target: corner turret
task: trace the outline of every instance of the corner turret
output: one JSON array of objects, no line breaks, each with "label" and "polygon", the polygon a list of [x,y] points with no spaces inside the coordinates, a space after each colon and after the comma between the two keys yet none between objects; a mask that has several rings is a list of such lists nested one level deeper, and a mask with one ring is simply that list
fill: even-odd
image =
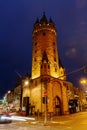
[{"label": "corner turret", "polygon": [[50,66],[49,62],[46,51],[44,50],[42,57],[41,68],[41,75],[50,75]]}]

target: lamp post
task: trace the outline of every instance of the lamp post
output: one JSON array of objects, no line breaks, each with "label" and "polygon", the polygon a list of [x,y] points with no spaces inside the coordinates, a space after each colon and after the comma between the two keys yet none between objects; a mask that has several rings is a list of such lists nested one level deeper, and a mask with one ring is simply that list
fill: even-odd
[{"label": "lamp post", "polygon": [[47,84],[50,80],[51,79],[47,77],[43,77],[41,80],[44,84],[44,100],[45,98],[44,107],[44,115],[45,113],[44,118],[44,126],[47,122]]},{"label": "lamp post", "polygon": [[45,102],[45,115],[44,120],[44,124],[46,124],[47,120],[47,107],[46,109],[47,105],[46,107],[47,101],[47,81],[44,81],[44,85],[45,91],[44,90]]},{"label": "lamp post", "polygon": [[87,104],[87,79],[86,78],[82,78],[80,81],[80,85],[81,84],[83,88],[84,94],[85,99],[83,100],[83,104]]},{"label": "lamp post", "polygon": [[28,78],[24,78],[23,80],[22,78],[21,84],[21,88],[19,89],[21,89],[20,102],[20,107],[22,111],[23,103],[23,87],[27,86],[29,83],[29,79]]}]

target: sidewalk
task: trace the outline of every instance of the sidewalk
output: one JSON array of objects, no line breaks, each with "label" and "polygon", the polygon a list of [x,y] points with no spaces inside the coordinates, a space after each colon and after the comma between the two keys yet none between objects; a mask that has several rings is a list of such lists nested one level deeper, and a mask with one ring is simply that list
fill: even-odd
[{"label": "sidewalk", "polygon": [[74,116],[74,118],[83,114],[85,113],[83,112],[77,112],[79,113],[75,113],[67,115],[53,116],[52,118],[48,117],[45,119],[44,115],[42,118],[42,116],[36,117],[36,120],[35,121],[31,121],[31,124],[34,124],[45,125],[49,126],[54,125],[63,125],[67,123],[65,122],[68,122],[73,119]]}]

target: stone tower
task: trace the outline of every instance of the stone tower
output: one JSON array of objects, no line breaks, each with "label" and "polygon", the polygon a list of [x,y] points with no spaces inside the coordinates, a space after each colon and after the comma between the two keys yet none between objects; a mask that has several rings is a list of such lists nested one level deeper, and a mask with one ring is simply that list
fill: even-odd
[{"label": "stone tower", "polygon": [[35,22],[33,31],[32,36],[33,41],[32,56],[32,79],[39,77],[40,77],[41,73],[41,69],[42,59],[44,52],[45,52],[49,61],[49,64],[50,68],[49,66],[50,71],[49,75],[53,77],[57,78],[61,76],[59,63],[59,59],[57,47],[57,35],[54,22],[53,22],[51,18],[50,17],[49,22],[47,19],[45,15],[45,13],[43,13],[43,15],[41,19],[40,20],[37,18],[36,22]]},{"label": "stone tower", "polygon": [[[57,41],[57,33],[54,22],[53,22],[51,18],[48,20],[45,15],[45,13],[43,13],[43,15],[41,19],[39,19],[37,18],[36,22],[35,22],[32,34],[32,42],[33,40],[32,47],[32,61],[31,80],[30,85],[28,88],[30,92],[29,99],[29,104],[31,104],[31,106],[30,106],[32,110],[31,110],[32,112],[34,107],[34,111],[35,111],[39,110],[42,114],[45,110],[43,109],[45,108],[44,99],[47,99],[47,104],[46,106],[47,112],[52,112],[55,114],[62,113],[66,113],[64,112],[68,111],[68,105],[67,101],[66,88],[64,85],[63,81],[66,81],[65,70],[65,69],[62,65],[58,54]],[[25,94],[24,95],[25,97]]]},{"label": "stone tower", "polygon": [[33,42],[32,47],[32,65],[31,76],[27,77],[28,78],[24,79],[29,81],[29,83],[27,86],[24,82],[24,80],[23,79],[22,87],[23,91],[22,96],[22,106],[24,106],[25,107],[28,114],[34,114],[38,112],[39,112],[42,114],[48,112],[48,113],[52,113],[55,115],[65,114],[69,114],[70,107],[69,104],[72,100],[74,104],[72,105],[74,106],[73,111],[74,112],[77,106],[78,105],[75,106],[76,103],[73,101],[80,101],[74,98],[77,93],[72,84],[66,80],[66,75],[65,68],[62,66],[60,58],[58,53],[57,42],[57,33],[54,22],[53,22],[51,18],[48,20],[45,15],[45,13],[43,13],[43,15],[41,19],[39,19],[37,18],[36,22],[35,22],[32,34],[32,38]]}]

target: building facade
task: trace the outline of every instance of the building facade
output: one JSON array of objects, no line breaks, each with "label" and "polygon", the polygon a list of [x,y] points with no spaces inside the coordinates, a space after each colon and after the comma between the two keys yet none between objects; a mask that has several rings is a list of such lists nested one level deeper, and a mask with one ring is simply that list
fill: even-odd
[{"label": "building facade", "polygon": [[32,112],[35,112],[39,110],[39,112],[44,113],[45,109],[45,104],[46,106],[46,108],[47,112],[51,112],[55,114],[56,115],[61,114],[65,114],[69,112],[67,94],[66,90],[67,91],[66,87],[63,83],[63,82],[67,82],[66,79],[66,73],[65,69],[62,65],[59,57],[57,45],[57,33],[54,22],[53,22],[51,18],[48,20],[45,15],[45,13],[43,13],[43,15],[41,19],[40,20],[37,18],[36,22],[35,22],[32,34],[32,67],[30,81],[28,88],[23,86],[23,102],[27,102],[28,105],[29,103],[29,107]]},{"label": "building facade", "polygon": [[35,23],[34,22],[34,26],[32,34],[32,64],[31,75],[27,75],[23,77],[22,78],[20,82],[15,86],[13,90],[6,94],[6,100],[9,107],[12,106],[16,108],[20,108],[20,110],[25,111],[26,109],[26,115],[30,115],[34,114],[38,112],[43,114],[43,113],[47,112],[48,113],[52,113],[55,115],[59,115],[72,113],[77,112],[82,110],[84,105],[87,104],[87,99],[84,94],[81,90],[74,87],[72,83],[67,81],[66,76],[66,71],[64,67],[62,66],[58,51],[57,42],[57,36],[58,34],[55,27],[55,24],[51,18],[48,21],[44,12],[43,15],[41,19],[37,19]]},{"label": "building facade", "polygon": [[41,19],[37,19],[35,23],[34,22],[34,26],[32,34],[32,64],[31,75],[27,75],[23,77],[22,78],[20,82],[15,86],[13,90],[6,94],[6,100],[9,107],[13,107],[17,109],[17,108],[23,111],[26,111],[26,115],[30,115],[34,114],[38,112],[42,114],[46,113],[45,112],[49,113],[53,113],[55,115],[60,115],[72,113],[77,112],[82,110],[84,105],[87,104],[87,98],[82,91],[74,87],[72,83],[67,81],[66,76],[66,71],[64,67],[62,66],[58,51],[57,42],[57,36],[58,34],[56,30],[55,24],[51,18],[48,21],[44,12],[43,15]]}]

